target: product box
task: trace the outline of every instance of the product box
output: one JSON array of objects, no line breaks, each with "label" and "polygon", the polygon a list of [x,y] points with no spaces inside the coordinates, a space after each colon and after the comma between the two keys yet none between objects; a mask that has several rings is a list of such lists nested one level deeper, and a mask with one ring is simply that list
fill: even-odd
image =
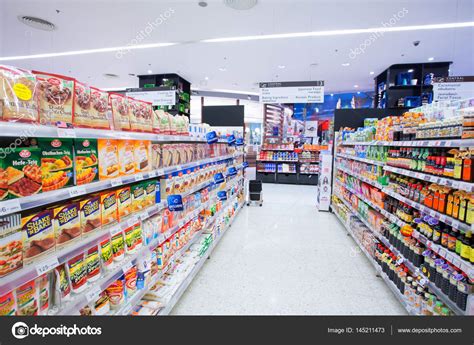
[{"label": "product box", "polygon": [[8,66],[0,66],[0,97],[0,113],[3,121],[14,122],[31,122],[35,123],[39,122],[38,103],[37,101],[39,89],[38,91],[37,79],[35,75],[29,71],[21,70]]},{"label": "product box", "polygon": [[39,138],[38,143],[41,150],[41,168],[42,176],[43,192],[60,189],[71,186],[74,184],[72,139],[63,139]]},{"label": "product box", "polygon": [[129,110],[128,97],[120,94],[114,93],[109,93],[109,103],[111,107],[112,111],[113,121],[114,125],[114,129],[118,131],[128,131],[131,129],[130,125]]},{"label": "product box", "polygon": [[102,217],[100,195],[96,194],[87,196],[79,201],[80,214],[81,230],[82,235],[85,236],[89,235],[101,227],[101,215]]},{"label": "product box", "polygon": [[74,92],[75,88],[75,79],[69,77],[41,72],[33,71],[36,75],[39,84],[38,89],[39,113],[40,123],[43,125],[52,125],[60,127],[69,127],[73,125]]},{"label": "product box", "polygon": [[21,214],[11,214],[11,215],[0,216],[0,278],[23,267],[23,248],[21,226]]},{"label": "product box", "polygon": [[125,186],[127,187],[120,188],[116,190],[116,197],[118,205],[118,221],[120,222],[126,217],[131,214],[132,210],[132,204],[131,187],[129,186]]},{"label": "product box", "polygon": [[109,96],[107,92],[91,86],[91,105],[90,109],[91,125],[93,128],[104,129],[110,129],[110,125],[109,120],[107,117],[108,104],[108,100]]},{"label": "product box", "polygon": [[102,139],[98,139],[99,163],[99,176],[100,180],[111,179],[119,176],[120,172],[119,158],[118,153],[118,140]]},{"label": "product box", "polygon": [[[0,201],[8,199],[8,194],[9,196],[8,189],[8,174],[6,168],[6,164],[5,159],[0,159]],[[5,151],[2,149],[0,149],[0,153],[1,157],[6,157]]]},{"label": "product box", "polygon": [[135,173],[150,171],[151,161],[150,163],[151,149],[151,142],[146,140],[136,140],[134,149],[135,165]]},{"label": "product box", "polygon": [[127,175],[134,174],[136,169],[135,168],[135,155],[134,157],[135,141],[133,140],[118,140],[119,164],[120,162],[120,175]]},{"label": "product box", "polygon": [[161,144],[157,143],[151,143],[151,168],[152,170],[156,170],[162,168],[162,151]]},{"label": "product box", "polygon": [[27,148],[18,148],[12,149],[10,153],[6,154],[4,159],[2,160],[5,168],[6,175],[8,179],[8,192],[9,198],[15,198],[29,196],[41,192],[42,188],[42,177],[40,165],[41,159],[40,148],[29,147]]},{"label": "product box", "polygon": [[143,182],[139,182],[132,185],[131,186],[132,203],[131,207],[132,213],[138,212],[144,210],[142,209],[146,208],[146,204],[145,197],[146,197],[145,190],[145,186]]},{"label": "product box", "polygon": [[74,115],[73,119],[74,123],[74,127],[92,127],[90,112],[91,104],[91,90],[89,86],[76,80],[74,90],[75,95],[74,100]]},{"label": "product box", "polygon": [[94,182],[99,180],[98,161],[98,148],[97,139],[74,139],[74,151],[75,173],[75,185],[83,185],[89,183]]},{"label": "product box", "polygon": [[145,180],[143,183],[145,192],[145,207],[149,207],[155,205],[156,189],[156,185],[157,181],[153,179],[149,180]]},{"label": "product box", "polygon": [[25,264],[28,264],[35,260],[40,256],[53,252],[55,249],[56,244],[53,223],[53,211],[50,209],[30,213],[26,213],[22,218],[23,250],[23,255]]},{"label": "product box", "polygon": [[81,230],[80,209],[79,202],[70,202],[64,204],[58,205],[52,208],[53,212],[53,224],[55,235],[56,245],[58,249],[63,246],[81,238]]},{"label": "product box", "polygon": [[117,222],[117,206],[116,191],[105,191],[100,194],[101,211],[102,215],[101,218],[101,222],[102,226],[110,225]]},{"label": "product box", "polygon": [[156,183],[155,188],[155,202],[156,204],[161,203],[161,195],[160,182],[161,181],[157,180],[154,182]]}]

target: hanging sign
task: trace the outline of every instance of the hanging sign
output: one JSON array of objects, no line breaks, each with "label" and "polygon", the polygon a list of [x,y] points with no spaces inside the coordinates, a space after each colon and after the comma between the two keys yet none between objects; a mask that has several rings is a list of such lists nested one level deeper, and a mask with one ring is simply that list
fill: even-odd
[{"label": "hanging sign", "polygon": [[181,195],[170,195],[167,197],[168,207],[169,211],[181,211],[183,210],[183,206],[182,197]]},{"label": "hanging sign", "polygon": [[230,135],[228,138],[228,143],[229,145],[233,145],[236,141],[236,139],[234,135]]},{"label": "hanging sign", "polygon": [[230,167],[229,166],[227,175],[229,176],[233,176],[237,174],[237,171],[235,167]]},{"label": "hanging sign", "polygon": [[244,145],[244,141],[243,138],[237,138],[235,142],[235,145],[238,146],[242,146]]},{"label": "hanging sign", "polygon": [[248,167],[249,165],[247,161],[244,161],[242,164],[242,168],[244,169]]},{"label": "hanging sign", "polygon": [[217,196],[220,201],[224,201],[227,200],[227,192],[225,191],[219,191],[217,194]]},{"label": "hanging sign", "polygon": [[469,99],[474,97],[474,76],[453,76],[449,77],[433,77],[433,101],[441,101],[460,100]]},{"label": "hanging sign", "polygon": [[150,88],[143,89],[143,88],[134,88],[126,90],[126,96],[130,97],[147,102],[151,102],[153,106],[172,106],[176,104],[176,90],[166,87],[161,87],[153,90]]},{"label": "hanging sign", "polygon": [[224,182],[224,177],[222,173],[218,173],[214,175],[214,181],[216,184],[220,184]]},{"label": "hanging sign", "polygon": [[288,82],[264,82],[260,83],[260,102],[268,104],[285,103],[324,103],[324,81],[320,81],[310,81]]},{"label": "hanging sign", "polygon": [[215,131],[211,131],[206,134],[206,139],[208,144],[216,143],[218,140],[218,139],[217,135]]}]

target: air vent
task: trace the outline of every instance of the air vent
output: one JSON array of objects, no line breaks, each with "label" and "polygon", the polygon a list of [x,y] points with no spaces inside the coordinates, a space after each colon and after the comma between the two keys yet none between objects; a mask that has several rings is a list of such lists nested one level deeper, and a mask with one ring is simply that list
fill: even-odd
[{"label": "air vent", "polygon": [[257,0],[224,0],[224,4],[229,7],[236,10],[248,10],[252,8],[257,4]]},{"label": "air vent", "polygon": [[18,20],[24,24],[30,27],[41,30],[46,31],[54,31],[57,27],[52,23],[46,20],[40,18],[29,16],[18,16]]},{"label": "air vent", "polygon": [[111,78],[119,78],[119,75],[110,73],[106,73],[102,75],[106,76],[104,77]]}]

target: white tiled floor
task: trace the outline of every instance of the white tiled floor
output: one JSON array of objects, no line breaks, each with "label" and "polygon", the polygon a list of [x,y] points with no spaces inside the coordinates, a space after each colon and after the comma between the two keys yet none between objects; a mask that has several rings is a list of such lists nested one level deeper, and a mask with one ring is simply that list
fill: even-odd
[{"label": "white tiled floor", "polygon": [[173,311],[174,315],[257,315],[280,314],[301,315],[305,314],[346,315],[404,315],[405,311],[382,280],[376,277],[371,265],[334,215],[324,212],[317,212],[315,205],[316,187],[264,184],[264,207],[244,207],[232,226],[226,233],[214,251],[210,259],[199,273]]}]

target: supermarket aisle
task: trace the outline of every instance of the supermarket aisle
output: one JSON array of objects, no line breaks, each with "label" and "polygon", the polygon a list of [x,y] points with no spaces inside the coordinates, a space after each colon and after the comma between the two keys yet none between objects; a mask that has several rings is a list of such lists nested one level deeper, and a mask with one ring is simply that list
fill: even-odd
[{"label": "supermarket aisle", "polygon": [[316,187],[264,184],[264,207],[244,207],[237,219],[216,248],[209,260],[195,279],[173,311],[174,315],[225,314],[236,315],[259,314],[354,314],[391,315],[406,314],[404,310],[383,281],[375,277],[373,268],[351,237],[347,236],[344,228],[332,214],[317,212],[314,205]]}]

